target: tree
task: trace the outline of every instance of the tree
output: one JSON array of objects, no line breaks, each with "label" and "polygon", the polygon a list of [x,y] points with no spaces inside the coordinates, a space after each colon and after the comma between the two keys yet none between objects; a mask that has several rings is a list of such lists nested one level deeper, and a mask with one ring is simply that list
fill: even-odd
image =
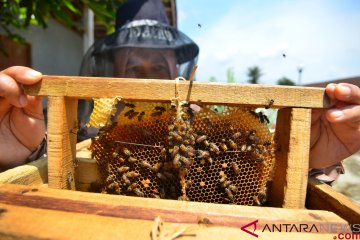
[{"label": "tree", "polygon": [[260,77],[264,74],[260,71],[262,70],[257,66],[252,67],[248,68],[247,76],[249,77],[248,82],[249,83],[254,84],[258,84]]},{"label": "tree", "polygon": [[279,85],[284,85],[295,86],[295,83],[290,79],[286,77],[283,77],[281,78],[277,81],[278,86]]},{"label": "tree", "polygon": [[217,82],[217,81],[216,77],[212,76],[211,76],[209,80],[209,82]]},{"label": "tree", "polygon": [[50,17],[52,17],[70,27],[79,28],[73,20],[74,17],[81,17],[83,13],[82,10],[84,6],[86,6],[93,10],[97,22],[98,22],[106,26],[108,30],[113,30],[117,6],[124,3],[127,0],[104,0],[100,1],[96,0],[80,0],[76,1],[66,0],[53,0],[49,1],[43,0],[4,0],[0,2],[0,29],[4,30],[8,37],[18,42],[24,42],[24,39],[19,35],[13,32],[12,29],[25,30],[31,25],[39,25],[44,28],[48,27],[46,23]]},{"label": "tree", "polygon": [[235,77],[234,71],[233,68],[228,68],[227,71],[227,83],[234,83],[236,82]]}]

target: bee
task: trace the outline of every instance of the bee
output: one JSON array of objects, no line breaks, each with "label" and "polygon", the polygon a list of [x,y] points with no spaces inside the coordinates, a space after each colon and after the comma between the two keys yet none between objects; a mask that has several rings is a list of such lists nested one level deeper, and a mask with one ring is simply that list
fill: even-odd
[{"label": "bee", "polygon": [[131,114],[135,112],[136,111],[132,109],[130,110],[126,112],[125,112],[124,116],[127,117]]},{"label": "bee", "polygon": [[156,106],[154,109],[155,111],[159,111],[163,112],[167,110],[163,107],[161,106]]},{"label": "bee", "polygon": [[136,188],[138,187],[137,183],[132,183],[127,189],[127,191],[131,192],[132,191]]},{"label": "bee", "polygon": [[172,163],[174,164],[172,164],[175,169],[179,169],[177,168],[181,167],[181,163],[180,160],[181,156],[180,154],[176,154],[175,157],[174,156]]},{"label": "bee", "polygon": [[141,121],[145,114],[145,113],[143,110],[138,116],[138,121],[140,122]]},{"label": "bee", "polygon": [[140,197],[144,197],[145,196],[143,192],[137,188],[136,188],[132,191],[134,192],[136,196]]},{"label": "bee", "polygon": [[271,144],[271,142],[269,141],[265,141],[263,145],[266,146],[270,146]]},{"label": "bee", "polygon": [[219,154],[220,152],[220,150],[218,146],[214,143],[209,143],[209,150],[212,152],[216,152],[214,153]]},{"label": "bee", "polygon": [[194,155],[195,150],[190,146],[187,147],[187,152],[186,153],[188,157],[193,157]]},{"label": "bee", "polygon": [[209,220],[211,219],[209,219],[205,217],[201,219],[198,221],[198,224],[203,224],[208,225],[213,223]]},{"label": "bee", "polygon": [[178,153],[179,151],[179,147],[177,146],[175,146],[171,149],[170,150],[171,155],[174,159],[175,157]]},{"label": "bee", "polygon": [[125,159],[121,157],[117,160],[121,163],[124,163],[125,161]]},{"label": "bee", "polygon": [[259,206],[263,205],[262,204],[258,197],[259,196],[254,196],[253,199],[254,203]]},{"label": "bee", "polygon": [[258,163],[263,165],[264,167],[268,165],[267,164],[264,158],[260,157],[255,160],[257,163]]},{"label": "bee", "polygon": [[224,183],[225,182],[227,178],[225,174],[223,175],[222,175],[219,181],[220,183]]},{"label": "bee", "polygon": [[242,144],[240,149],[242,152],[246,151],[247,146],[245,145],[247,144]]},{"label": "bee", "polygon": [[203,136],[198,136],[200,137],[196,138],[196,143],[199,143],[197,144],[204,142],[206,140],[207,136],[205,135],[201,135]]},{"label": "bee", "polygon": [[237,148],[237,145],[233,140],[229,139],[228,142],[230,148],[234,150],[237,150],[238,146]]},{"label": "bee", "polygon": [[189,180],[185,182],[185,188],[190,188],[192,186],[193,182],[192,180]]},{"label": "bee", "polygon": [[203,26],[199,23],[198,26],[200,28]]},{"label": "bee", "polygon": [[127,174],[123,174],[121,178],[122,178],[122,180],[126,185],[130,185],[131,183],[127,176],[125,175]]},{"label": "bee", "polygon": [[125,103],[125,106],[131,108],[135,108],[135,105],[131,103]]},{"label": "bee", "polygon": [[212,128],[213,127],[213,123],[211,121],[208,117],[204,117],[203,119],[208,128]]},{"label": "bee", "polygon": [[183,153],[187,153],[188,149],[184,144],[182,144],[180,145],[180,149]]},{"label": "bee", "polygon": [[246,150],[247,151],[251,151],[252,150],[252,146],[251,145],[247,145]]},{"label": "bee", "polygon": [[149,195],[153,198],[160,199],[160,195],[159,195],[152,193]]},{"label": "bee", "polygon": [[160,156],[162,157],[166,157],[166,152],[167,154],[166,148],[162,147],[160,151]]},{"label": "bee", "polygon": [[174,132],[170,132],[169,135],[175,139],[175,140],[180,142],[181,141],[183,140],[182,136],[177,133],[178,132],[172,131]]},{"label": "bee", "polygon": [[228,189],[232,191],[234,193],[236,193],[238,191],[238,187],[237,187],[234,185],[230,184],[228,187]]},{"label": "bee", "polygon": [[265,123],[265,121],[268,125],[270,122],[267,116],[261,111],[258,113],[259,118],[261,123]]},{"label": "bee", "polygon": [[221,183],[221,187],[226,188],[233,183],[230,181],[225,181]]},{"label": "bee", "polygon": [[241,171],[240,173],[240,169],[238,165],[234,162],[232,162],[231,165],[234,171],[237,175],[240,175]]},{"label": "bee", "polygon": [[179,197],[178,196],[178,200],[183,201],[190,201],[189,197],[188,197],[184,195],[183,195]]},{"label": "bee", "polygon": [[125,166],[121,166],[123,167],[119,167],[118,170],[117,168],[118,172],[123,173],[128,171],[129,169],[129,167]]},{"label": "bee", "polygon": [[116,158],[120,155],[116,152],[113,152],[112,154],[113,158]]},{"label": "bee", "polygon": [[155,111],[157,112],[152,112],[151,115],[153,117],[157,117],[161,116],[163,112],[161,111]]},{"label": "bee", "polygon": [[182,156],[181,155],[180,160],[185,166],[185,167],[189,167],[191,165],[191,161],[187,158]]},{"label": "bee", "polygon": [[144,160],[140,162],[141,166],[142,166],[150,170],[152,170],[153,166],[148,162]]},{"label": "bee", "polygon": [[207,151],[198,150],[198,154],[197,158],[205,158],[210,156],[210,153]]},{"label": "bee", "polygon": [[173,131],[175,128],[176,127],[172,124],[171,123],[168,127],[169,132],[170,131]]},{"label": "bee", "polygon": [[231,202],[233,202],[234,198],[234,196],[231,190],[227,188],[225,188],[225,191],[227,195]]},{"label": "bee", "polygon": [[257,196],[254,196],[253,199],[256,205],[260,206],[264,204],[267,200],[267,196],[265,191],[260,191]]},{"label": "bee", "polygon": [[139,114],[139,112],[134,112],[130,114],[129,113],[128,118],[130,120],[132,119]]},{"label": "bee", "polygon": [[232,135],[232,139],[235,140],[240,137],[241,137],[242,133],[241,132],[237,132]]},{"label": "bee", "polygon": [[134,171],[131,171],[126,173],[126,177],[130,178],[134,178],[139,176],[139,173],[138,173]]},{"label": "bee", "polygon": [[157,163],[152,167],[152,171],[156,173],[159,172],[161,167],[162,167],[162,163]]},{"label": "bee", "polygon": [[126,156],[130,157],[131,155],[131,153],[129,149],[125,148],[123,148],[123,152]]},{"label": "bee", "polygon": [[225,142],[227,140],[223,139],[222,138],[220,145],[219,144],[220,149],[221,149],[226,152],[228,150],[227,146]]},{"label": "bee", "polygon": [[110,175],[106,178],[106,182],[111,182],[115,181],[115,175]]},{"label": "bee", "polygon": [[211,164],[213,163],[213,159],[211,157],[207,157],[207,161]]},{"label": "bee", "polygon": [[250,141],[254,141],[256,138],[256,131],[255,130],[251,130],[248,136],[248,138]]},{"label": "bee", "polygon": [[130,158],[129,156],[128,161],[134,163],[138,161],[137,158],[131,157]]},{"label": "bee", "polygon": [[116,182],[114,182],[110,183],[107,187],[109,189],[115,189],[117,185],[118,186],[120,185]]},{"label": "bee", "polygon": [[272,107],[274,103],[274,101],[272,98],[267,105],[266,104],[265,109],[268,109]]}]

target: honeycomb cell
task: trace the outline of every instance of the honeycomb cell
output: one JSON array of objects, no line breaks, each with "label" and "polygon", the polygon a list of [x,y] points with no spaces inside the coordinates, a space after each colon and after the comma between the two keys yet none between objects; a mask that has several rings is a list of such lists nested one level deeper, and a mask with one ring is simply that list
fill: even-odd
[{"label": "honeycomb cell", "polygon": [[[188,103],[177,103],[177,108],[173,109],[170,104],[141,102],[134,102],[134,107],[126,107],[114,122],[102,128],[98,137],[93,141],[91,146],[92,156],[96,159],[103,183],[102,191],[106,193],[155,198],[176,199],[184,195],[192,201],[249,205],[259,205],[253,198],[261,192],[266,192],[266,185],[271,175],[274,164],[274,147],[273,136],[266,127],[259,119],[251,108],[229,107],[218,108],[218,112],[212,110],[214,106],[204,105],[199,112],[193,113]],[[96,116],[91,120],[96,122]],[[105,122],[102,114],[101,121]],[[141,118],[136,117],[141,113]]]}]

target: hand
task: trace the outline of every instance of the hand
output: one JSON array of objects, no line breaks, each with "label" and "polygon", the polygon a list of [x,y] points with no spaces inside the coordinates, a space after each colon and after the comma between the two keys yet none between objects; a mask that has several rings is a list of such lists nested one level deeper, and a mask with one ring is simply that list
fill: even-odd
[{"label": "hand", "polygon": [[42,97],[28,96],[24,94],[22,84],[31,85],[41,80],[42,74],[27,67],[15,66],[6,69],[0,72],[0,158],[0,171],[23,164],[28,156],[35,150],[44,138],[45,130],[44,118],[42,110]]},{"label": "hand", "polygon": [[313,109],[312,114],[311,138],[310,147],[310,168],[324,168],[335,164],[358,151],[360,148],[360,89],[355,85],[344,83],[338,84],[329,84],[326,88],[326,93],[329,97],[331,101],[331,109]]}]

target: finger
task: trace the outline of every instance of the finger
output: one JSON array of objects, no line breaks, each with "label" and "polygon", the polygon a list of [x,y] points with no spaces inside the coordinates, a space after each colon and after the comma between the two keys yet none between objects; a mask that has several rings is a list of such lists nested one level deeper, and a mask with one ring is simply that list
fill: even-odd
[{"label": "finger", "polygon": [[0,72],[0,97],[3,97],[9,101],[11,105],[13,105],[17,107],[22,107],[26,105],[27,103],[27,97],[24,95],[23,90],[17,82],[12,78],[10,76]]},{"label": "finger", "polygon": [[348,105],[341,108],[329,109],[326,113],[326,117],[328,121],[334,123],[347,122],[352,123],[356,123],[360,122],[360,105]]},{"label": "finger", "polygon": [[42,76],[43,75],[39,72],[27,67],[19,66],[14,66],[6,69],[1,72],[2,73],[9,76],[15,80],[19,83],[28,85],[33,84],[41,80]]},{"label": "finger", "polygon": [[360,91],[359,87],[356,86],[351,84],[345,83],[339,83],[341,84],[337,84],[335,88],[334,93],[335,98],[339,100],[344,102],[356,104],[360,104]]},{"label": "finger", "polygon": [[334,93],[336,86],[336,84],[332,83],[331,83],[327,85],[325,89],[327,96],[331,99],[335,99],[335,95]]},{"label": "finger", "polygon": [[43,120],[44,120],[43,110],[42,103],[42,97],[36,96],[27,96],[27,100],[28,104],[24,107],[24,112],[29,116],[36,119]]}]

